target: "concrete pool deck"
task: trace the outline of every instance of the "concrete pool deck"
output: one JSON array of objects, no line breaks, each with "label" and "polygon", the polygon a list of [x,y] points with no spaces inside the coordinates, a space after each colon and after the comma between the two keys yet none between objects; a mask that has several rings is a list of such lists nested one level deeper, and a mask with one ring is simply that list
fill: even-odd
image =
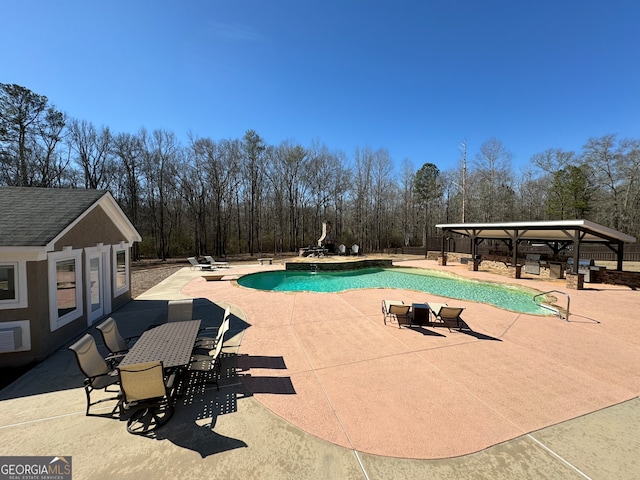
[{"label": "concrete pool deck", "polygon": [[[235,370],[218,393],[214,388],[190,396],[177,407],[176,417],[152,439],[129,436],[120,421],[84,416],[84,394],[73,356],[64,349],[0,392],[0,442],[2,455],[73,455],[75,478],[135,477],[143,473],[155,478],[188,478],[205,475],[233,478],[620,478],[637,478],[640,467],[636,458],[640,442],[640,348],[638,293],[626,288],[591,283],[582,291],[566,290],[563,283],[529,279],[513,280],[483,272],[470,272],[454,264],[439,268],[432,260],[393,262],[398,265],[443,269],[476,279],[519,284],[544,291],[555,289],[571,294],[571,321],[514,313],[481,304],[452,300],[409,290],[375,289],[323,294],[262,292],[241,288],[232,281],[206,281],[200,273],[183,269],[114,314],[125,335],[135,333],[166,315],[166,301],[172,298],[197,297],[196,312],[218,321],[224,307],[231,304],[234,318],[230,348],[236,355],[225,359],[226,370]],[[463,317],[473,332],[450,332],[445,328],[401,328],[383,324],[380,303],[385,297],[411,302],[444,301],[465,307]],[[231,266],[227,278],[254,271],[283,268],[277,265]]]}]

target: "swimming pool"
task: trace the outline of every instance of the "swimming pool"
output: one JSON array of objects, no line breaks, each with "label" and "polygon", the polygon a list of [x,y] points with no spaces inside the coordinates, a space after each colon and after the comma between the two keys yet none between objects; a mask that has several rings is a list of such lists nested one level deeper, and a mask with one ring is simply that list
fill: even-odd
[{"label": "swimming pool", "polygon": [[314,273],[303,271],[273,271],[246,275],[238,279],[238,284],[248,288],[281,292],[300,291],[323,292],[338,292],[351,289],[374,288],[394,288],[420,291],[445,297],[487,303],[505,309],[525,313],[541,315],[549,315],[550,311],[535,304],[531,298],[539,292],[521,287],[466,279],[449,273],[432,270],[396,267],[389,269],[369,268],[357,270],[341,271],[321,271]]}]

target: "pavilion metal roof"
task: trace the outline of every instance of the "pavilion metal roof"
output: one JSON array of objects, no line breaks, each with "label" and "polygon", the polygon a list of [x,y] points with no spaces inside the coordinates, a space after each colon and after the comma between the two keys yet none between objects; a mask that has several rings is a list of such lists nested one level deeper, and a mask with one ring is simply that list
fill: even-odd
[{"label": "pavilion metal roof", "polygon": [[636,238],[605,226],[586,220],[562,220],[556,221],[509,222],[499,223],[472,223],[450,224],[439,224],[435,226],[445,232],[453,232],[474,238],[493,239],[511,239],[516,238],[520,241],[524,240],[537,241],[558,241],[562,242],[574,240],[577,231],[579,234],[581,243],[603,243],[607,244],[636,243]]}]

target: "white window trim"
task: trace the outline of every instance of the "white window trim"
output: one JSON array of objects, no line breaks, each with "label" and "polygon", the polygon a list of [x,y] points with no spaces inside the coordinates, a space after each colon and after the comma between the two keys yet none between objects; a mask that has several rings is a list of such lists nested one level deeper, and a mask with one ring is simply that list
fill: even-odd
[{"label": "white window trim", "polygon": [[[122,242],[118,245],[112,245],[112,261],[113,297],[115,298],[129,291],[130,287],[129,283],[130,281],[130,246]],[[117,280],[118,276],[117,265],[117,254],[120,250],[125,252],[125,286],[119,289],[117,287]]]},{"label": "white window trim", "polygon": [[[82,262],[82,250],[73,250],[72,247],[64,247],[62,251],[54,252],[49,253],[48,258],[49,292],[49,304],[50,330],[54,331],[82,316],[84,311],[83,307],[84,303],[83,296],[83,274],[84,270]],[[75,272],[76,292],[76,303],[78,308],[58,318],[57,292],[56,263],[62,260],[75,260],[76,264]]]},{"label": "white window trim", "polygon": [[[85,248],[85,266],[84,273],[87,284],[86,293],[87,319],[89,326],[96,320],[102,316],[111,313],[111,301],[110,294],[111,290],[110,285],[111,281],[108,273],[109,269],[109,258],[110,246],[99,243],[96,247],[91,247]],[[102,278],[100,279],[102,287],[102,310],[97,313],[92,312],[91,307],[91,289],[88,283],[90,280],[90,259],[93,257],[100,258],[101,264],[101,272]]]},{"label": "white window trim", "polygon": [[0,310],[11,309],[26,308],[28,305],[28,293],[26,267],[26,261],[0,261],[0,265],[8,265],[14,267],[16,292],[16,298],[12,299],[0,300]]}]

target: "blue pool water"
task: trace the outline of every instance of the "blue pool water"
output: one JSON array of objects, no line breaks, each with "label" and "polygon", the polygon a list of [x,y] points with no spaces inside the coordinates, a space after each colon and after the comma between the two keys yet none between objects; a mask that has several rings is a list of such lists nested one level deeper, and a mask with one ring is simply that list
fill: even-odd
[{"label": "blue pool water", "polygon": [[374,288],[394,288],[420,291],[445,297],[486,303],[509,310],[531,314],[550,315],[549,311],[535,304],[532,299],[537,292],[520,287],[471,280],[435,270],[400,268],[384,269],[369,268],[356,270],[335,272],[323,271],[316,273],[301,271],[279,271],[265,272],[247,275],[238,279],[238,284],[245,287],[263,290],[280,291],[338,292],[351,289]]}]

